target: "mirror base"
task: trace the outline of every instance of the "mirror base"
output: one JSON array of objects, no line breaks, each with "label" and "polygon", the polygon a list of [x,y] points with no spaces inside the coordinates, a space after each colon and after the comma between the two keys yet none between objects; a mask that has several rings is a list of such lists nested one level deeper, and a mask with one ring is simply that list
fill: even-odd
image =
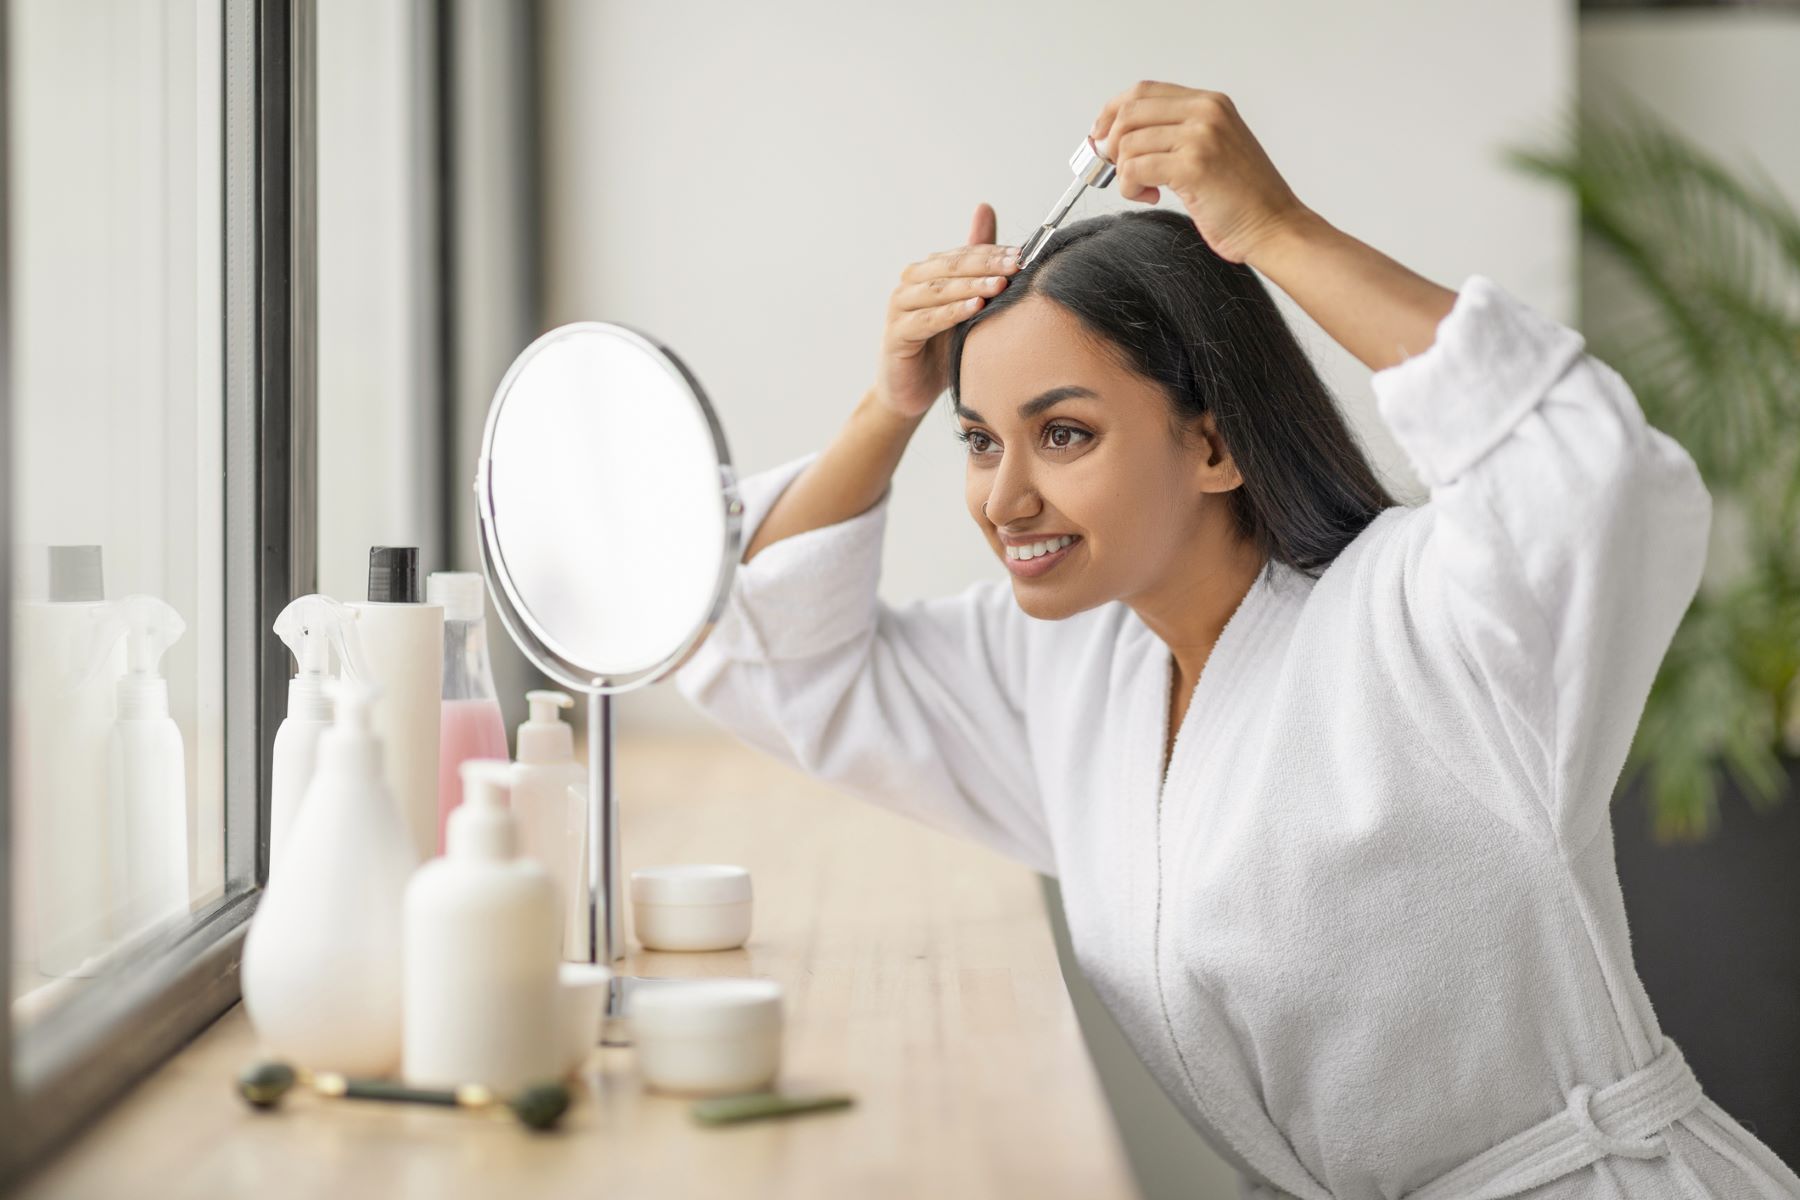
[{"label": "mirror base", "polygon": [[632,1045],[625,1016],[631,992],[641,988],[684,982],[678,979],[614,975],[610,981],[609,991],[598,1044],[603,1047],[628,1047]]}]

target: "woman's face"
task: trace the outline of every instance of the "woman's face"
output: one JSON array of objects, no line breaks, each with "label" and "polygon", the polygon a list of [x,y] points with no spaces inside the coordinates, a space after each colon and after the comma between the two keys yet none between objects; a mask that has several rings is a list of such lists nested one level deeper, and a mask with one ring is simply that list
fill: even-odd
[{"label": "woman's face", "polygon": [[[1170,435],[1169,402],[1159,385],[1123,366],[1066,308],[1035,294],[970,332],[961,361],[959,427],[967,440],[966,499],[970,513],[1012,575],[1015,598],[1026,613],[1042,619],[1060,619],[1114,600],[1141,601],[1192,571],[1196,554],[1231,531],[1223,493],[1238,485],[1238,476],[1208,420],[1198,435],[1179,441]],[[1071,535],[1074,543],[1027,561],[1010,559],[1008,545],[1055,542]]]}]

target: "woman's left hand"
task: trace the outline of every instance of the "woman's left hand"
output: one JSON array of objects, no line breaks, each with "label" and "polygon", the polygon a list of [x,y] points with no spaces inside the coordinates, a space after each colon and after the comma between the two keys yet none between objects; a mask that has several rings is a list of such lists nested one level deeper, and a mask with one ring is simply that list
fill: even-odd
[{"label": "woman's left hand", "polygon": [[1225,94],[1144,80],[1106,103],[1091,132],[1102,153],[1116,165],[1116,183],[1124,199],[1156,204],[1164,187],[1180,198],[1207,244],[1224,259],[1246,262],[1273,236],[1310,213],[1297,199]]}]

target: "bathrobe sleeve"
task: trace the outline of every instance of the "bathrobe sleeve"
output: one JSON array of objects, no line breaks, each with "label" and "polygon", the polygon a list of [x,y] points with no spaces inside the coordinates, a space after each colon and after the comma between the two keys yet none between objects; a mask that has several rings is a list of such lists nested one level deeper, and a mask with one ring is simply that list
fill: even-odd
[{"label": "bathrobe sleeve", "polygon": [[1468,279],[1428,350],[1373,375],[1378,408],[1430,491],[1406,570],[1405,596],[1425,651],[1440,656],[1472,703],[1492,706],[1482,715],[1498,735],[1478,752],[1501,759],[1499,772],[1474,780],[1488,803],[1514,804],[1506,818],[1575,854],[1601,826],[1652,680],[1701,578],[1710,526],[1711,499],[1692,460],[1678,443],[1649,425],[1630,389],[1614,370],[1586,353],[1583,336],[1526,306],[1482,276]]},{"label": "bathrobe sleeve", "polygon": [[[742,740],[847,793],[990,847],[1047,875],[1056,873],[1027,745],[1024,720],[1025,620],[1005,580],[975,584],[954,595],[890,606],[876,594],[891,485],[871,508],[849,520],[775,541],[737,569],[719,620],[699,649],[674,675],[677,688],[688,701]],[[815,452],[740,480],[744,546],[788,484],[817,456]]]}]

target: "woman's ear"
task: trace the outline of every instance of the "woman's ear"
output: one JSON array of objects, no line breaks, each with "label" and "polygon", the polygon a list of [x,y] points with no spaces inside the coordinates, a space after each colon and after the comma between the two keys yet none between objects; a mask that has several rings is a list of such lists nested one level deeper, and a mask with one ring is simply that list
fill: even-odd
[{"label": "woman's ear", "polygon": [[1199,458],[1197,481],[1203,493],[1222,493],[1237,489],[1243,481],[1227,444],[1218,429],[1212,412],[1203,412],[1194,427]]}]

